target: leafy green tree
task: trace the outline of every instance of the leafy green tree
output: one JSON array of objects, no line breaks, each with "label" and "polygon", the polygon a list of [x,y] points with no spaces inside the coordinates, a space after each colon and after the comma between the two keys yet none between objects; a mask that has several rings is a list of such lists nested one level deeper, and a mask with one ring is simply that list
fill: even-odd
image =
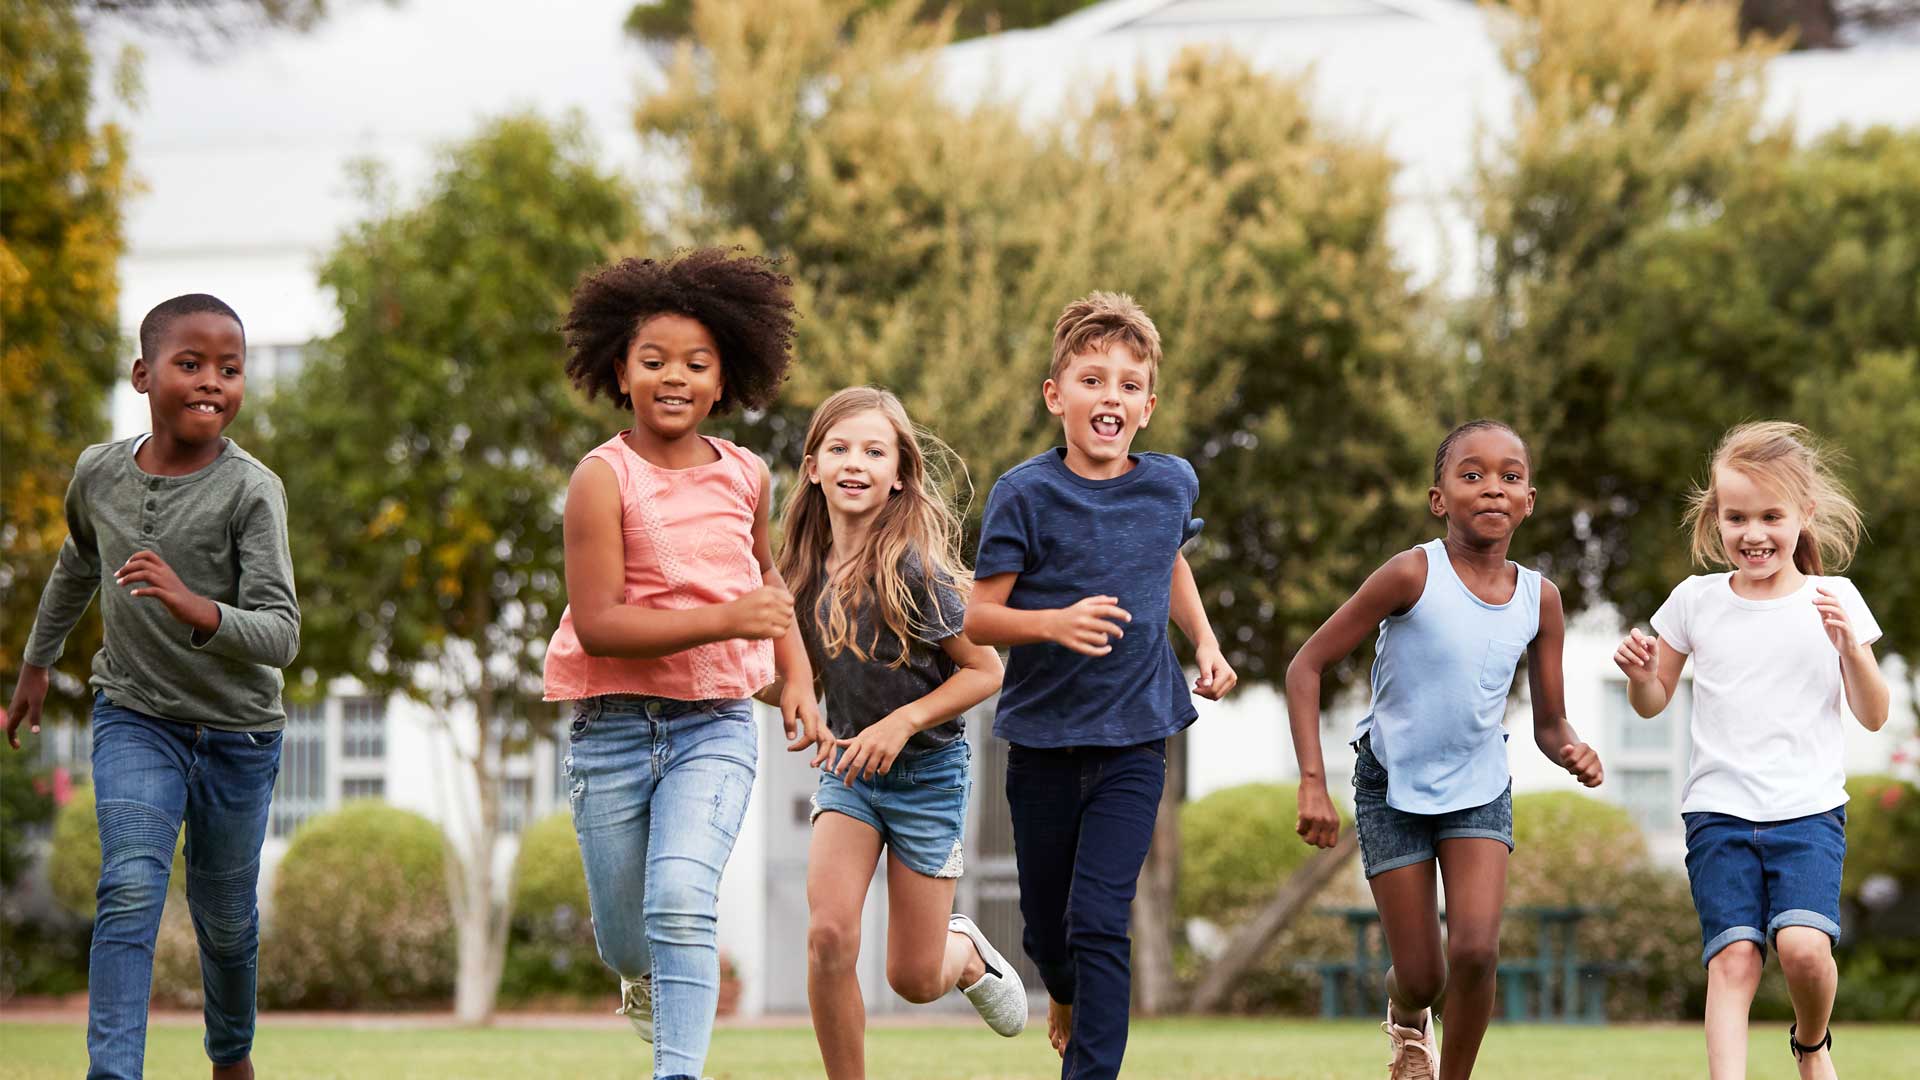
[{"label": "leafy green tree", "polygon": [[[70,4],[0,0],[0,225],[0,410],[9,419],[0,428],[0,687],[14,683],[41,591],[67,530],[63,509],[65,489],[80,450],[108,435],[107,398],[120,366],[117,263],[123,250],[122,205],[131,188],[124,133],[116,125],[91,123],[93,64],[80,20]],[[59,669],[72,706],[99,638],[98,618],[85,621],[71,637]]]},{"label": "leafy green tree", "polygon": [[623,183],[601,171],[577,123],[559,129],[529,115],[492,122],[471,141],[450,149],[418,204],[377,208],[339,244],[320,272],[341,307],[342,328],[319,348],[295,384],[276,393],[266,406],[263,458],[275,464],[290,491],[290,525],[304,617],[302,663],[308,679],[349,674],[379,692],[405,692],[443,717],[467,772],[449,806],[461,828],[449,879],[460,943],[456,1011],[464,1021],[484,1021],[497,992],[510,909],[496,899],[493,851],[501,833],[502,763],[536,736],[553,713],[539,703],[543,649],[564,605],[561,499],[571,467],[601,434],[562,375],[557,327],[572,283],[635,225],[634,196]]}]

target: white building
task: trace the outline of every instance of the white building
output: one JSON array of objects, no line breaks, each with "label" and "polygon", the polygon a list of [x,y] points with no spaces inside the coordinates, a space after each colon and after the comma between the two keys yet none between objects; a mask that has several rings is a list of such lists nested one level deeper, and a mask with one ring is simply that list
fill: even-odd
[{"label": "white building", "polygon": [[[148,190],[128,206],[129,251],[122,261],[122,323],[130,341],[145,310],[168,296],[201,290],[222,296],[246,318],[255,390],[298,368],[304,344],[337,328],[337,312],[315,281],[315,264],[361,212],[347,166],[363,156],[383,162],[403,198],[431,172],[434,148],[470,134],[482,118],[529,106],[551,116],[576,109],[613,164],[637,174],[643,167],[628,110],[658,66],[619,29],[631,0],[548,0],[533,19],[522,4],[411,0],[403,5],[343,5],[310,36],[270,35],[197,56],[177,41],[145,40],[145,106],[127,117],[133,161]],[[1329,121],[1381,138],[1403,166],[1392,238],[1416,277],[1461,292],[1471,283],[1474,241],[1461,202],[1477,136],[1505,125],[1510,91],[1483,13],[1465,0],[1109,0],[1045,28],[980,39],[950,48],[945,69],[955,96],[1004,95],[1043,116],[1083,86],[1163,65],[1191,43],[1236,48],[1275,73],[1312,73],[1312,95]],[[301,820],[353,797],[381,797],[451,825],[466,789],[446,742],[469,728],[402,699],[367,698],[343,682],[323,705],[292,709],[267,858],[274,861]],[[741,965],[746,1013],[804,1009],[804,800],[812,782],[767,721],[758,790],[722,889],[722,945]],[[1607,797],[1621,802],[1649,827],[1663,856],[1676,857],[1677,792],[1685,759],[1685,700],[1653,722],[1631,716],[1609,659],[1619,630],[1603,612],[1574,627],[1567,644],[1567,699],[1575,722],[1608,762]],[[1920,43],[1884,42],[1842,53],[1784,56],[1773,63],[1771,108],[1796,116],[1804,136],[1847,122],[1920,123]],[[1192,738],[1190,789],[1195,797],[1234,783],[1295,775],[1282,702],[1274,690],[1249,686],[1223,707],[1206,704]],[[1017,952],[1017,919],[998,750],[976,730],[975,849],[961,898],[1010,954]],[[562,806],[558,748],[550,741],[513,767],[507,807],[514,825]],[[1912,708],[1899,696],[1891,732],[1849,740],[1850,770],[1883,771],[1903,739],[1913,760]],[[1532,749],[1524,705],[1516,706],[1512,745],[1517,789],[1565,788],[1571,781]],[[116,433],[145,430],[145,403],[124,387],[113,401]],[[1351,709],[1331,713],[1329,766],[1343,770]],[[870,949],[866,974],[872,1007],[888,1007],[879,949]],[[101,100],[119,38],[101,38]],[[61,753],[84,755],[84,735],[52,735]],[[868,942],[884,941],[876,903],[869,906]]]}]

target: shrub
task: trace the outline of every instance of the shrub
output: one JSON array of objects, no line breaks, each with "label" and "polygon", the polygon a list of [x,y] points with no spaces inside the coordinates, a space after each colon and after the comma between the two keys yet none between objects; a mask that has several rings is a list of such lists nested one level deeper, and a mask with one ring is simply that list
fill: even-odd
[{"label": "shrub", "polygon": [[521,1002],[553,997],[601,997],[607,995],[612,977],[600,960],[595,943],[583,866],[570,815],[563,811],[532,824],[522,835],[512,883],[514,911],[501,990],[502,1000]]},{"label": "shrub", "polygon": [[261,952],[260,994],[276,1007],[364,1008],[440,1002],[450,995],[455,967],[453,925],[445,878],[446,846],[438,827],[419,815],[367,800],[311,820],[297,832],[275,875],[272,927]]}]

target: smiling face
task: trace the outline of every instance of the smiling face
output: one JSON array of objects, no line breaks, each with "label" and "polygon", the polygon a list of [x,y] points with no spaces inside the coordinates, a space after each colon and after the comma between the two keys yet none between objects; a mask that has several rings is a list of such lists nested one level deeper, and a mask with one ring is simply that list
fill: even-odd
[{"label": "smiling face", "polygon": [[1062,418],[1068,450],[1067,466],[1094,479],[1124,473],[1134,434],[1147,425],[1155,404],[1150,366],[1134,356],[1127,345],[1116,343],[1068,358],[1057,379],[1048,379],[1043,388],[1048,411]]},{"label": "smiling face", "polygon": [[152,354],[135,360],[132,373],[133,388],[149,397],[152,430],[184,445],[203,445],[218,440],[239,411],[245,395],[244,331],[234,319],[214,312],[196,312],[171,319]]},{"label": "smiling face", "polygon": [[725,388],[719,353],[711,333],[700,321],[678,314],[660,314],[646,320],[636,329],[625,363],[616,376],[620,391],[631,398],[636,423],[668,443],[691,435],[711,411]]},{"label": "smiling face", "polygon": [[1713,489],[1716,519],[1724,555],[1734,567],[1737,575],[1751,585],[1765,584],[1784,572],[1789,576],[1783,580],[1796,585],[1799,574],[1792,560],[1804,523],[1806,508],[1796,507],[1781,492],[1760,483],[1738,469],[1720,465],[1714,470]]},{"label": "smiling face", "polygon": [[1509,540],[1518,524],[1533,512],[1535,493],[1530,484],[1530,465],[1524,445],[1514,433],[1503,428],[1488,427],[1466,433],[1452,446],[1438,485],[1430,489],[1430,506],[1434,514],[1448,518],[1450,532],[1477,546],[1489,546]]},{"label": "smiling face", "polygon": [[863,518],[878,513],[894,492],[902,489],[900,440],[894,425],[879,411],[870,409],[845,416],[825,431],[816,449],[806,458],[807,480],[820,486],[832,515],[839,518]]}]

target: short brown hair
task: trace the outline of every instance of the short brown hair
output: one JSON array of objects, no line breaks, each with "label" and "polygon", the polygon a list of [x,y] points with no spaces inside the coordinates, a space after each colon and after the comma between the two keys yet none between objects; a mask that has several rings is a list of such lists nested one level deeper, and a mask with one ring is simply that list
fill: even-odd
[{"label": "short brown hair", "polygon": [[1122,343],[1149,368],[1149,391],[1154,383],[1162,356],[1160,336],[1152,320],[1138,303],[1128,294],[1098,291],[1068,304],[1055,324],[1049,379],[1058,380],[1072,357]]}]

